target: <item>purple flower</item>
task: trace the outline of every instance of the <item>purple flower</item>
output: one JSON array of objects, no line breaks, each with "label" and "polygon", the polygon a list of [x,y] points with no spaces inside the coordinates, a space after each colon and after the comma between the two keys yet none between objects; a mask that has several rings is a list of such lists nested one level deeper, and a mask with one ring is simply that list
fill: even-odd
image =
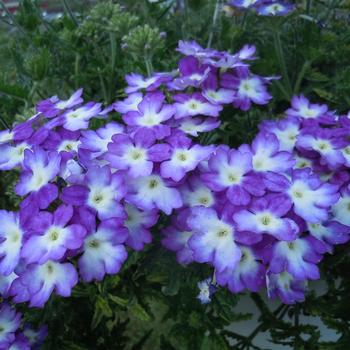
[{"label": "purple flower", "polygon": [[258,4],[262,2],[262,0],[232,0],[230,1],[229,1],[228,5],[240,8],[250,8],[254,7]]},{"label": "purple flower", "polygon": [[80,140],[81,144],[80,145],[80,149],[89,150],[91,158],[97,158],[103,155],[108,151],[108,144],[112,141],[112,137],[117,134],[120,134],[124,132],[124,128],[120,123],[111,122],[104,126],[105,127],[100,128],[95,131],[92,130],[82,131],[82,136]]},{"label": "purple flower", "polygon": [[154,92],[146,95],[138,106],[138,111],[131,111],[125,114],[123,117],[124,122],[132,128],[136,130],[140,128],[148,128],[154,131],[157,139],[161,139],[165,137],[170,135],[170,130],[169,126],[163,124],[163,122],[167,121],[174,115],[175,111],[175,106],[166,104],[164,104],[165,99],[165,95],[160,92]]},{"label": "purple flower", "polygon": [[326,183],[322,183],[316,174],[312,174],[311,169],[307,168],[303,169],[294,170],[292,174],[292,182],[287,192],[293,203],[293,208],[294,212],[308,222],[313,223],[320,223],[326,221],[328,217],[328,212],[331,206],[337,202],[339,198],[338,186]]},{"label": "purple flower", "polygon": [[199,137],[199,133],[206,132],[216,129],[220,124],[220,121],[215,118],[207,118],[195,117],[193,118],[189,117],[185,117],[187,118],[183,118],[178,121],[179,124],[178,129],[184,132],[185,133],[195,137]]},{"label": "purple flower", "polygon": [[267,283],[268,295],[271,299],[277,297],[281,299],[283,303],[288,304],[294,304],[297,302],[302,302],[305,298],[306,282],[302,280],[296,280],[292,275],[287,272],[283,272],[278,274],[269,273],[267,276]]},{"label": "purple flower", "polygon": [[0,308],[0,349],[8,349],[10,345],[15,339],[15,333],[19,327],[21,320],[21,314],[18,313],[7,304],[3,302]]},{"label": "purple flower", "polygon": [[223,286],[227,285],[229,289],[232,293],[237,293],[242,291],[247,288],[251,291],[257,292],[264,286],[265,282],[265,268],[259,260],[255,253],[252,249],[248,247],[240,246],[242,254],[240,261],[234,269],[226,269],[221,273],[215,274],[219,285]]},{"label": "purple flower", "polygon": [[179,208],[183,205],[180,193],[176,188],[172,188],[170,182],[161,178],[159,175],[153,174],[149,176],[139,177],[135,179],[130,179],[129,185],[130,187],[129,192],[126,197],[126,200],[140,209],[148,211],[156,208],[163,211],[165,214],[170,215],[173,209]]},{"label": "purple flower", "polygon": [[157,89],[160,85],[169,80],[172,77],[166,74],[156,74],[150,77],[145,77],[139,74],[133,73],[132,73],[125,76],[125,80],[127,81],[128,85],[128,87],[124,90],[128,94],[133,93],[138,91],[144,89],[147,91],[153,91]]},{"label": "purple flower", "polygon": [[213,117],[218,117],[220,112],[222,109],[222,105],[214,105],[210,103],[199,93],[196,92],[190,95],[188,94],[178,94],[173,97],[176,102],[174,105],[176,108],[175,119],[179,119],[191,116],[203,115]]},{"label": "purple flower", "polygon": [[336,203],[335,202],[331,208],[331,210],[334,220],[344,225],[349,226],[350,226],[350,188],[348,187],[342,191],[339,199]]},{"label": "purple flower", "polygon": [[350,227],[341,224],[335,221],[331,221],[323,224],[315,224],[317,223],[312,224],[308,223],[307,227],[310,234],[313,237],[317,240],[317,244],[320,248],[320,253],[330,252],[331,253],[333,249],[333,245],[342,244],[347,242],[350,238]]},{"label": "purple flower", "polygon": [[[253,156],[252,160],[253,168],[256,172],[277,172],[275,173],[285,172],[291,169],[295,163],[291,153],[284,151],[279,151],[279,143],[277,137],[273,134],[262,132],[255,137],[252,143],[251,149]],[[242,149],[242,146],[239,148]]]},{"label": "purple flower", "polygon": [[185,210],[180,212],[177,216],[172,219],[171,225],[166,228],[162,231],[165,237],[161,241],[163,246],[172,251],[176,252],[177,261],[181,264],[186,265],[193,261],[193,252],[188,245],[188,240],[192,237],[193,233],[186,223],[187,218],[190,211]]},{"label": "purple flower", "polygon": [[23,169],[19,182],[16,186],[15,191],[17,195],[24,196],[30,193],[31,195],[26,199],[28,200],[22,202],[21,208],[30,209],[30,206],[34,207],[38,207],[41,209],[45,209],[58,197],[58,190],[56,186],[50,183],[57,175],[60,169],[61,158],[57,152],[46,152],[38,147],[34,147],[33,150],[25,150],[25,154],[23,164]]},{"label": "purple flower", "polygon": [[46,302],[54,290],[58,296],[70,297],[72,288],[78,283],[78,275],[73,265],[69,263],[62,263],[51,261],[50,260],[41,265],[37,264],[33,264],[27,265],[25,269],[20,273],[19,278],[14,281],[10,289],[10,293],[13,297],[14,302],[18,303],[23,302],[30,301],[30,307],[43,307]]},{"label": "purple flower", "polygon": [[0,145],[0,170],[10,170],[18,166],[21,166],[23,162],[24,158],[24,150],[32,148],[29,144],[25,142],[22,142],[15,145],[11,145],[7,144]]},{"label": "purple flower", "polygon": [[211,207],[215,205],[216,199],[213,192],[194,174],[180,189],[183,200],[184,205],[189,207],[200,206]]},{"label": "purple flower", "polygon": [[280,2],[272,2],[265,4],[262,3],[259,7],[258,5],[256,9],[259,15],[268,16],[284,16],[288,14],[293,11],[294,11],[295,7],[293,4],[288,4]]},{"label": "purple flower", "polygon": [[229,89],[219,88],[219,86],[216,75],[214,73],[210,74],[206,80],[203,85],[203,89],[202,94],[210,103],[215,104],[228,104],[233,102],[235,98],[235,93],[233,90]]},{"label": "purple flower", "polygon": [[164,178],[170,178],[177,182],[181,180],[185,176],[187,172],[194,170],[201,161],[208,159],[213,150],[213,146],[205,146],[195,145],[191,146],[191,140],[182,134],[176,134],[167,140],[172,147],[172,152],[170,160],[162,162],[160,168],[161,176]]},{"label": "purple flower", "polygon": [[207,304],[211,302],[211,296],[215,293],[217,289],[215,285],[212,283],[212,279],[211,277],[197,283],[197,285],[199,289],[199,293],[197,297],[197,299],[199,299],[202,305],[203,304]]},{"label": "purple flower", "polygon": [[312,119],[319,118],[327,114],[328,108],[326,105],[312,104],[302,95],[300,96],[294,96],[291,101],[291,108],[286,111],[286,116],[296,117],[304,119]]},{"label": "purple flower", "polygon": [[126,240],[127,245],[135,250],[139,251],[143,249],[145,244],[149,244],[152,240],[152,236],[150,230],[151,227],[155,225],[158,219],[159,215],[155,209],[148,211],[142,211],[131,205],[125,203],[125,209],[127,214],[127,218],[124,223],[124,225],[128,231],[128,236]]},{"label": "purple flower", "polygon": [[47,336],[48,332],[48,328],[46,325],[42,325],[38,328],[40,329],[35,330],[27,324],[25,324],[23,331],[23,333],[28,339],[31,346],[35,349],[40,349],[41,346]]},{"label": "purple flower", "polygon": [[31,350],[30,344],[28,338],[23,334],[21,333],[16,335],[16,339],[11,344],[8,350]]},{"label": "purple flower", "polygon": [[189,227],[194,233],[188,243],[189,246],[193,252],[194,260],[198,262],[211,262],[219,273],[227,269],[234,269],[240,261],[241,256],[241,252],[234,240],[235,229],[232,223],[228,221],[228,218],[219,218],[216,211],[214,209],[203,207],[195,207],[191,209],[191,213],[187,221]]},{"label": "purple flower", "polygon": [[68,225],[73,215],[73,207],[61,205],[53,214],[46,212],[41,212],[34,218],[30,225],[31,237],[24,243],[21,255],[25,260],[27,264],[32,263],[37,263],[42,264],[50,260],[58,261],[63,257],[67,250],[71,249],[72,250],[80,248],[82,246],[86,232],[85,227],[76,224]]},{"label": "purple flower", "polygon": [[261,105],[267,104],[272,97],[267,91],[266,86],[266,80],[256,75],[252,75],[246,67],[241,67],[236,69],[236,76],[229,73],[222,74],[222,86],[229,89],[234,89],[236,92],[235,99],[232,104],[236,107],[244,111],[250,110],[252,102],[256,104]]},{"label": "purple flower", "polygon": [[263,121],[260,125],[260,130],[266,133],[270,133],[275,134],[279,142],[279,147],[281,151],[285,151],[292,152],[294,148],[297,141],[298,136],[300,132],[300,123],[298,119],[293,117],[277,121]]},{"label": "purple flower", "polygon": [[327,165],[330,169],[334,169],[338,168],[345,163],[345,159],[340,149],[347,145],[347,141],[341,139],[330,129],[320,129],[315,129],[309,130],[301,134],[298,138],[297,144],[296,145],[299,150],[316,151],[321,157],[321,164]]},{"label": "purple flower", "polygon": [[118,101],[113,104],[114,110],[122,114],[129,113],[127,112],[133,111],[137,111],[139,103],[141,102],[143,98],[143,94],[138,92],[137,92],[130,94],[127,98],[122,101]]},{"label": "purple flower", "polygon": [[101,104],[99,103],[90,102],[76,109],[71,109],[67,111],[63,114],[59,116],[52,120],[52,122],[47,124],[49,128],[55,127],[56,126],[63,125],[65,129],[75,131],[83,129],[87,129],[89,124],[90,119],[98,116],[101,110]]},{"label": "purple flower", "polygon": [[252,195],[259,196],[263,195],[265,193],[264,188],[265,187],[259,176],[251,173],[252,169],[252,157],[251,153],[243,153],[237,150],[229,150],[219,147],[209,160],[208,165],[208,171],[201,175],[201,177],[206,184],[214,191],[222,191],[228,189],[226,194],[231,203],[235,205],[245,205],[249,203]]},{"label": "purple flower", "polygon": [[0,210],[0,275],[8,276],[13,272],[18,264],[20,257],[20,253],[22,246],[22,240],[24,232],[20,218],[18,214],[13,212],[9,212],[4,210]]},{"label": "purple flower", "polygon": [[7,144],[14,140],[14,132],[10,130],[1,130],[0,133],[0,145],[5,144]]},{"label": "purple flower", "polygon": [[76,91],[69,99],[65,100],[60,100],[56,95],[46,100],[40,101],[37,106],[37,111],[43,113],[46,117],[51,118],[57,115],[63,111],[70,108],[74,107],[82,103],[83,99],[81,98],[83,91],[82,87]]},{"label": "purple flower", "polygon": [[193,41],[184,41],[180,40],[178,44],[178,48],[176,50],[180,52],[186,56],[192,56],[200,58],[216,57],[221,54],[220,53],[214,50],[210,49],[205,49],[198,44],[197,42]]},{"label": "purple flower", "polygon": [[91,167],[86,173],[83,184],[69,186],[63,189],[62,195],[62,199],[66,204],[70,204],[78,206],[85,205],[97,212],[99,219],[103,220],[111,218],[123,218],[125,215],[123,207],[119,202],[125,195],[126,189],[124,182],[124,175],[119,172],[112,174],[110,169],[107,165],[103,167]]},{"label": "purple flower", "polygon": [[3,298],[7,298],[9,295],[9,291],[11,286],[13,282],[18,276],[16,273],[13,272],[7,276],[4,275],[0,275],[0,296]]},{"label": "purple flower", "polygon": [[78,262],[79,270],[83,280],[87,282],[94,280],[101,281],[106,274],[115,274],[120,270],[121,266],[128,256],[124,246],[120,243],[123,243],[127,237],[127,230],[122,225],[122,221],[115,219],[110,219],[102,222],[99,226],[96,232],[93,232],[86,237],[83,250],[83,253]]},{"label": "purple flower", "polygon": [[156,138],[154,132],[151,130],[142,128],[137,131],[132,138],[125,134],[116,135],[112,138],[113,142],[108,145],[109,152],[103,157],[110,163],[113,168],[121,170],[126,170],[131,177],[146,176],[151,175],[154,166],[154,162],[160,162],[170,157],[170,146],[166,144],[156,144]]},{"label": "purple flower", "polygon": [[252,202],[248,209],[240,210],[233,215],[233,219],[237,225],[237,230],[253,232],[257,234],[269,234],[280,240],[289,241],[294,240],[299,232],[299,226],[292,220],[284,217],[292,207],[292,204],[288,197],[281,195],[270,195],[272,196],[257,199]]},{"label": "purple flower", "polygon": [[168,83],[168,87],[172,89],[179,90],[183,90],[188,87],[192,86],[193,87],[199,87],[207,77],[210,71],[210,67],[207,65],[202,65],[197,58],[193,56],[189,56],[181,59],[179,63],[179,67],[180,77],[173,80],[172,82]]},{"label": "purple flower", "polygon": [[320,262],[322,258],[314,249],[310,241],[304,238],[298,238],[293,241],[288,242],[282,241],[276,242],[273,247],[269,266],[269,270],[273,273],[280,273],[286,271],[293,276],[296,280],[317,279],[320,277],[318,268],[316,264]]}]

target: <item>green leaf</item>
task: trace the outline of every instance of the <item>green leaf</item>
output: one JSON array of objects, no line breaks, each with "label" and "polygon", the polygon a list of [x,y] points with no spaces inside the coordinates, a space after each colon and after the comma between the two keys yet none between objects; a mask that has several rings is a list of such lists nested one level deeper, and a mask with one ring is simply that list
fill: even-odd
[{"label": "green leaf", "polygon": [[144,321],[148,322],[152,320],[152,316],[148,313],[144,307],[143,307],[138,303],[136,303],[129,308],[129,310],[133,316],[142,321]]},{"label": "green leaf", "polygon": [[129,304],[129,300],[123,298],[117,297],[119,296],[109,294],[108,296],[110,300],[111,300],[117,304],[121,306],[125,307]]}]

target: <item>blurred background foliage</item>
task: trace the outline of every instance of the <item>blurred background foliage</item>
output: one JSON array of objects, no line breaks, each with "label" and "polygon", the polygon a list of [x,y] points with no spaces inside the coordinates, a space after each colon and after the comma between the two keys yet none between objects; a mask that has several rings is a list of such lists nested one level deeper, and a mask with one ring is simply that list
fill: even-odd
[{"label": "blurred background foliage", "polygon": [[[260,75],[280,75],[281,79],[273,83],[271,91],[274,98],[268,106],[254,108],[246,114],[232,109],[223,111],[223,127],[207,136],[206,142],[223,142],[233,147],[251,140],[256,132],[258,123],[263,119],[280,117],[288,105],[292,94],[303,93],[318,102],[325,102],[340,112],[346,112],[350,105],[350,2],[339,0],[306,0],[297,2],[297,10],[287,17],[273,18],[259,17],[251,12],[232,10],[219,0],[205,0],[45,1],[23,0],[15,13],[6,12],[4,2],[0,0],[0,106],[1,128],[29,117],[33,112],[33,105],[39,100],[56,94],[63,98],[79,87],[84,87],[84,97],[109,104],[124,95],[124,74],[132,72],[168,71],[175,68],[179,56],[175,51],[179,39],[193,39],[206,46],[209,41],[214,48],[234,52],[247,43],[256,44],[260,58],[252,69]],[[257,294],[250,297],[261,313],[258,326],[248,337],[234,332],[234,324],[252,316],[237,312],[240,295],[233,295],[222,288],[216,293],[211,304],[203,306],[196,299],[198,282],[211,274],[209,267],[193,264],[185,268],[176,263],[174,255],[161,248],[159,230],[154,235],[154,243],[141,253],[132,252],[121,273],[105,279],[102,283],[80,284],[69,299],[53,297],[43,310],[26,310],[26,318],[33,322],[46,322],[49,326],[49,336],[43,349],[65,349],[72,350],[95,349],[242,349],[260,349],[254,338],[261,332],[268,332],[271,339],[283,349],[285,344],[295,349],[348,349],[350,345],[350,260],[347,246],[340,247],[321,264],[322,277],[327,286],[325,293],[319,296],[311,292],[304,303],[294,306],[280,306],[274,309]],[[16,208],[17,201],[10,189],[16,175],[2,173],[0,179],[0,208]],[[301,314],[320,317],[325,324],[340,334],[337,342],[320,341],[322,334],[317,327],[299,322]],[[216,4],[222,5],[218,18],[212,20]]]}]

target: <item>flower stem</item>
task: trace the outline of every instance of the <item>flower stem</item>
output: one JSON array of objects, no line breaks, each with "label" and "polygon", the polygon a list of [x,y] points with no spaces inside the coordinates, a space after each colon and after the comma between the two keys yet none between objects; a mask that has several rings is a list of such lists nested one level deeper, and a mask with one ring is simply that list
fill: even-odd
[{"label": "flower stem", "polygon": [[207,47],[208,48],[210,48],[211,47],[214,34],[215,29],[219,15],[219,13],[221,2],[220,0],[217,0],[216,3],[213,16],[212,25],[208,40]]}]

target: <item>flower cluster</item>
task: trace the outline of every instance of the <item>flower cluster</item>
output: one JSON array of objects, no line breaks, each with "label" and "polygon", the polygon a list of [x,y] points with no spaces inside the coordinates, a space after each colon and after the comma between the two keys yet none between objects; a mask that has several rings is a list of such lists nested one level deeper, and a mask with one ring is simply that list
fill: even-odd
[{"label": "flower cluster", "polygon": [[293,4],[284,1],[274,0],[230,0],[227,5],[236,8],[245,10],[248,9],[252,9],[256,11],[259,15],[264,16],[283,16],[287,15],[293,11],[294,11],[295,7]]},{"label": "flower cluster", "polygon": [[[37,104],[37,113],[26,121],[0,133],[0,170],[20,169],[20,177],[14,192],[22,198],[18,212],[0,211],[0,295],[17,303],[28,302],[30,307],[43,307],[53,292],[66,298],[80,279],[85,282],[102,280],[106,274],[116,274],[126,259],[128,249],[141,250],[152,241],[151,228],[156,224],[161,213],[169,215],[176,209],[187,207],[202,190],[212,193],[209,188],[201,186],[201,180],[195,175],[198,168],[203,167],[215,151],[215,146],[204,146],[194,142],[193,138],[220,125],[219,115],[224,106],[230,105],[246,111],[254,104],[265,105],[271,98],[266,87],[272,78],[264,78],[251,73],[248,62],[255,59],[255,47],[247,45],[235,54],[203,48],[195,42],[179,42],[178,51],[183,54],[176,71],[168,73],[157,73],[148,77],[133,73],[126,76],[126,98],[104,108],[100,103],[84,102],[81,88],[65,101],[54,96]],[[92,118],[101,127],[93,129],[89,127]],[[194,197],[191,191],[197,191]]]},{"label": "flower cluster", "polygon": [[2,303],[0,307],[0,350],[22,350],[39,349],[41,345],[46,337],[47,333],[47,327],[43,325],[38,330],[34,330],[27,324],[21,325],[22,315],[16,311],[6,303]]},{"label": "flower cluster", "polygon": [[164,231],[163,245],[176,252],[178,261],[185,265],[193,261],[211,264],[215,269],[215,279],[220,286],[227,286],[232,293],[247,289],[256,292],[265,285],[270,297],[278,296],[284,303],[292,303],[304,300],[307,281],[319,278],[318,264],[325,253],[330,253],[335,245],[347,242],[350,237],[350,177],[349,172],[350,148],[348,139],[350,123],[350,116],[338,116],[324,105],[311,104],[304,96],[292,98],[292,107],[286,111],[285,119],[274,121],[264,121],[260,126],[260,131],[251,144],[234,149],[221,145],[212,153],[207,162],[202,162],[181,189],[185,205],[173,215],[173,224]]}]

